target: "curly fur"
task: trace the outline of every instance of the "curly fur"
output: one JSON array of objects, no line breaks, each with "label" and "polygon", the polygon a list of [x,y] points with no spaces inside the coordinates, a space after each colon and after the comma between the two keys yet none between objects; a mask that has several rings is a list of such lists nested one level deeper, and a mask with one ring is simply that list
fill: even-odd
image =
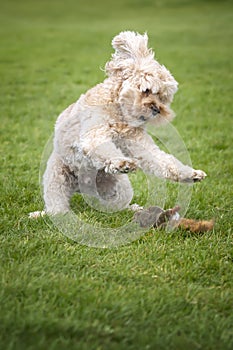
[{"label": "curly fur", "polygon": [[116,36],[112,41],[112,45],[115,50],[110,61],[106,63],[105,69],[107,77],[104,81],[89,90],[63,112],[58,118],[55,126],[54,149],[48,161],[46,170],[43,178],[45,209],[48,214],[66,213],[69,209],[69,201],[74,192],[79,191],[98,198],[100,202],[110,210],[117,210],[127,207],[132,200],[133,192],[127,173],[140,167],[145,172],[156,176],[174,181],[187,182],[201,181],[206,175],[203,171],[194,169],[183,164],[173,156],[162,151],[154,143],[152,139],[147,133],[145,127],[147,123],[161,124],[174,118],[174,114],[170,107],[174,95],[178,88],[178,84],[169,71],[155,60],[153,51],[148,48],[148,39],[147,34],[141,35],[135,32],[125,31]]}]

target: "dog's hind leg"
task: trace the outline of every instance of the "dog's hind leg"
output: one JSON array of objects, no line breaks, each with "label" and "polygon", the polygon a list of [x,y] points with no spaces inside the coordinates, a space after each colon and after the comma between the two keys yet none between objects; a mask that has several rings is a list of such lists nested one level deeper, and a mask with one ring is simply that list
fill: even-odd
[{"label": "dog's hind leg", "polygon": [[109,212],[121,210],[128,207],[133,197],[133,190],[130,182],[126,174],[107,174],[104,170],[100,170],[97,174],[96,181],[96,188],[98,192],[98,198],[100,202]]},{"label": "dog's hind leg", "polygon": [[78,190],[78,181],[74,174],[70,171],[69,167],[65,165],[57,154],[53,152],[50,157],[48,161],[46,170],[43,177],[43,186],[45,206],[45,210],[46,214],[51,214],[53,215],[61,213],[65,213],[69,211],[70,206],[69,202],[71,197],[74,192]]}]

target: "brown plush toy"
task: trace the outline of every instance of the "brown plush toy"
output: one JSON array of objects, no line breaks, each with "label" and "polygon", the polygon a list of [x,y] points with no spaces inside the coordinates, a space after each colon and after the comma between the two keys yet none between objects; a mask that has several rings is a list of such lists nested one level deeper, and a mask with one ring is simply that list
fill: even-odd
[{"label": "brown plush toy", "polygon": [[140,227],[145,227],[143,228],[150,227],[158,228],[175,227],[180,228],[194,232],[198,233],[212,230],[214,224],[213,220],[207,221],[202,220],[200,221],[191,219],[181,218],[179,214],[180,207],[178,206],[170,209],[164,210],[157,206],[152,206],[147,209],[143,209],[135,213],[134,218],[135,222],[139,223]]}]

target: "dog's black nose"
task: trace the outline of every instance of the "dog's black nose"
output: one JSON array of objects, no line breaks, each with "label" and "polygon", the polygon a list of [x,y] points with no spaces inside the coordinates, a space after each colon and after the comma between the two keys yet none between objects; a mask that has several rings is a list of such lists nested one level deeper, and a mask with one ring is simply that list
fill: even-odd
[{"label": "dog's black nose", "polygon": [[155,105],[152,105],[151,108],[153,116],[154,116],[159,113],[160,113],[160,109]]}]

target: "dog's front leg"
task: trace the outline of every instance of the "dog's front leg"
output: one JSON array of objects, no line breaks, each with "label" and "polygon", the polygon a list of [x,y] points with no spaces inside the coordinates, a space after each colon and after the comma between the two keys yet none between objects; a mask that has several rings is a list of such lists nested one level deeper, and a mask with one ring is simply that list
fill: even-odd
[{"label": "dog's front leg", "polygon": [[105,137],[101,131],[95,133],[95,134],[85,136],[81,144],[82,145],[83,153],[89,164],[90,164],[95,168],[99,170],[104,169],[105,173],[113,174],[128,173],[136,170],[136,165],[135,160],[125,156],[117,146],[114,143],[110,137]]},{"label": "dog's front leg", "polygon": [[158,177],[168,179],[177,182],[188,182],[186,183],[197,182],[202,180],[207,176],[204,172],[200,170],[196,170],[188,166],[183,164],[173,156],[159,149],[159,147],[155,145],[153,139],[149,135],[145,133],[140,139],[128,140],[127,144],[128,154],[133,156],[137,161],[138,166],[146,172],[154,175]]}]

